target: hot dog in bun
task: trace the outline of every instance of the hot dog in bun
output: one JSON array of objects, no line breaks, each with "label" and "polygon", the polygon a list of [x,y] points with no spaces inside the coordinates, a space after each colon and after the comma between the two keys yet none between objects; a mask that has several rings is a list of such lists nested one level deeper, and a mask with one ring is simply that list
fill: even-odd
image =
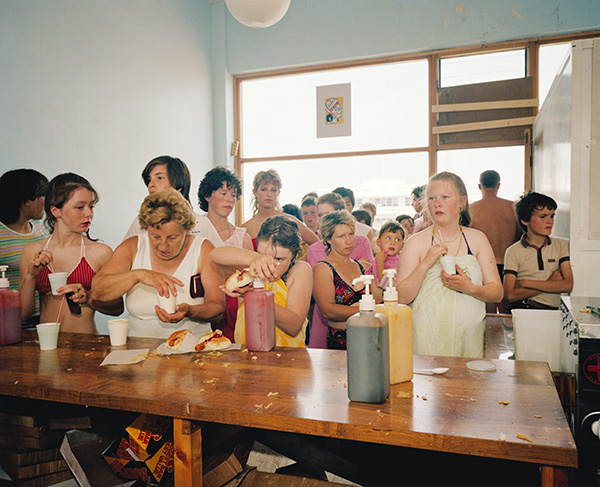
[{"label": "hot dog in bun", "polygon": [[179,348],[187,335],[191,331],[186,329],[187,330],[182,330],[176,331],[169,336],[166,341],[168,347],[174,349],[179,349]]},{"label": "hot dog in bun", "polygon": [[250,275],[248,268],[241,271],[237,271],[228,278],[225,284],[225,288],[230,292],[234,292],[241,288],[246,286],[252,283],[254,279]]},{"label": "hot dog in bun", "polygon": [[228,338],[223,336],[221,330],[216,330],[216,331],[208,333],[202,336],[199,341],[195,348],[196,351],[200,351],[204,350],[209,351],[213,351],[225,349],[231,347],[231,342]]}]

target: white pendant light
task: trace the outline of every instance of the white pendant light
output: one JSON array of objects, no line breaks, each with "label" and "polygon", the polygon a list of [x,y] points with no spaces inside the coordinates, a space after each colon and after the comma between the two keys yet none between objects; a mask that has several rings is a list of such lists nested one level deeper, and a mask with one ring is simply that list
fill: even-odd
[{"label": "white pendant light", "polygon": [[286,13],[290,5],[290,0],[225,0],[228,9],[235,19],[246,26],[254,28],[263,28],[271,26],[281,20]]}]

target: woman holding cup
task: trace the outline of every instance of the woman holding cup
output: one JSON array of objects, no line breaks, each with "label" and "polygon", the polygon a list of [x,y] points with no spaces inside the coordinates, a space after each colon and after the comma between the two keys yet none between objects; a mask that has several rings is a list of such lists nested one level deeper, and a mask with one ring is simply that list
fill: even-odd
[{"label": "woman holding cup", "polygon": [[93,220],[95,204],[98,200],[98,194],[86,179],[73,173],[65,173],[56,177],[49,183],[45,198],[46,223],[50,234],[49,238],[26,245],[23,250],[21,258],[21,278],[19,286],[22,304],[22,319],[29,319],[35,308],[35,292],[38,291],[40,296],[40,323],[59,322],[62,331],[84,333],[98,333],[94,318],[95,310],[112,315],[120,315],[123,311],[123,303],[121,299],[102,302],[90,303],[90,292],[92,279],[113,254],[110,247],[91,238],[88,232]]},{"label": "woman holding cup", "polygon": [[190,235],[189,230],[195,225],[195,216],[191,206],[177,190],[171,188],[148,195],[142,204],[139,215],[140,226],[145,232],[127,239],[118,246],[110,260],[94,278],[92,299],[102,301],[118,299],[126,294],[126,302],[129,315],[128,336],[138,336],[166,338],[179,329],[189,329],[197,338],[212,330],[210,322],[215,320],[224,312],[224,298],[218,287],[225,283],[222,274],[208,256],[215,246],[207,239]]},{"label": "woman holding cup", "polygon": [[482,232],[468,227],[470,221],[466,188],[461,178],[453,173],[443,172],[432,177],[426,188],[427,209],[432,217],[433,225],[407,240],[400,257],[396,287],[400,303],[410,304],[413,312],[413,348],[415,354],[484,357],[485,302],[498,302],[503,296],[502,286],[495,262],[493,251],[486,237]]}]

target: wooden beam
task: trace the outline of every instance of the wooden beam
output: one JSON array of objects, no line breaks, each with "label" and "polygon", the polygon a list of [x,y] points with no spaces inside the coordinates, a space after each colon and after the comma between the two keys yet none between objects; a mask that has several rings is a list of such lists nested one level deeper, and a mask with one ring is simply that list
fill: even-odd
[{"label": "wooden beam", "polygon": [[451,104],[432,105],[432,111],[437,113],[471,111],[484,110],[505,109],[518,108],[537,107],[539,102],[538,98],[531,98],[533,99],[511,100],[478,102]]},{"label": "wooden beam", "polygon": [[432,133],[434,134],[451,133],[491,129],[519,126],[532,125],[536,117],[523,117],[511,119],[495,120],[479,122],[432,127]]},{"label": "wooden beam", "polygon": [[[439,93],[437,88],[439,75],[439,57],[434,54],[428,57],[429,69],[429,102],[430,106],[429,121],[429,127],[433,128],[437,126],[438,120],[438,115],[434,112],[433,107],[439,103]],[[437,169],[437,154],[439,142],[439,137],[432,130],[429,135],[429,149],[428,153],[429,169],[429,177],[431,177],[438,172]]]},{"label": "wooden beam", "polygon": [[201,430],[192,421],[175,418],[173,420],[174,444],[174,468],[175,484],[179,487],[202,487],[202,453]]}]

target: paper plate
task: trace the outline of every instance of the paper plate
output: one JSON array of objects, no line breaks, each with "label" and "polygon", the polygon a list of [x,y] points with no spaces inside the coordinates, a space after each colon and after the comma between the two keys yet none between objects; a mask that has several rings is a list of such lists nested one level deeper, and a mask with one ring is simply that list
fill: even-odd
[{"label": "paper plate", "polygon": [[495,371],[496,367],[493,362],[481,360],[476,360],[478,361],[473,361],[467,362],[466,366],[469,370],[483,372]]}]

